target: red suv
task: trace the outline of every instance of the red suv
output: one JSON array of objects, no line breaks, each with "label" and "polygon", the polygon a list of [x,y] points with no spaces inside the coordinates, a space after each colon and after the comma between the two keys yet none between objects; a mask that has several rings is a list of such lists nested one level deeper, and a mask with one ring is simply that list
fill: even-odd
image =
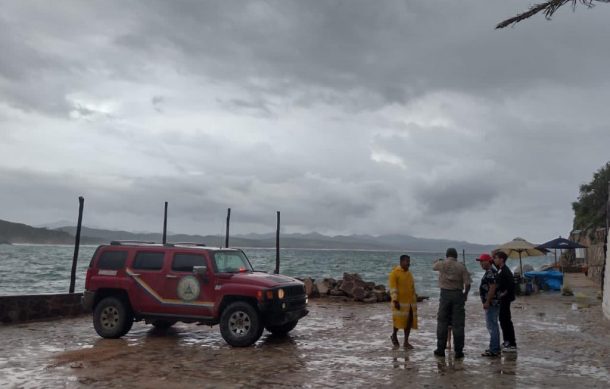
[{"label": "red suv", "polygon": [[146,242],[113,241],[108,245],[99,246],[93,256],[87,271],[83,303],[86,310],[93,311],[93,322],[96,333],[105,338],[119,338],[130,330],[134,321],[144,320],[159,328],[168,328],[178,321],[199,323],[209,325],[220,324],[221,335],[229,345],[241,347],[248,346],[257,341],[265,328],[275,334],[286,334],[296,326],[299,320],[307,314],[307,299],[303,283],[290,277],[254,271],[244,252],[237,249],[208,248],[200,244],[157,244]]}]

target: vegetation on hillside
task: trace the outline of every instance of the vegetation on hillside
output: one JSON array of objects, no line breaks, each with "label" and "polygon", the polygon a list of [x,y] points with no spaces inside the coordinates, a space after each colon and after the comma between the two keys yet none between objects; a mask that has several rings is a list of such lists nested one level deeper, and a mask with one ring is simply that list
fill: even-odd
[{"label": "vegetation on hillside", "polygon": [[577,201],[571,204],[575,214],[573,224],[573,228],[579,230],[593,229],[606,226],[608,194],[608,190],[610,179],[610,162],[608,162],[594,174],[591,183],[580,185],[580,193]]}]

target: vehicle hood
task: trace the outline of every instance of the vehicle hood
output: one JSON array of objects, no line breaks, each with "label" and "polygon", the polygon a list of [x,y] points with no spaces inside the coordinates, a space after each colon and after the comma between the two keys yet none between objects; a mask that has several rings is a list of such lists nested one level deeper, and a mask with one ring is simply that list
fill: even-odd
[{"label": "vehicle hood", "polygon": [[289,284],[302,284],[302,282],[294,278],[282,275],[256,272],[252,273],[238,273],[233,275],[230,280],[231,283],[247,284],[259,286],[269,288],[282,285]]}]

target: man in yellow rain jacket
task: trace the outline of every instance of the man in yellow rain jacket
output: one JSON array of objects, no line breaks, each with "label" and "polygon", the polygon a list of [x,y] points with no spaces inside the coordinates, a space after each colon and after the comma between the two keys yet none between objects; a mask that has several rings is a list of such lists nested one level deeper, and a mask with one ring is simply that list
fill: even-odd
[{"label": "man in yellow rain jacket", "polygon": [[393,332],[391,336],[391,340],[394,346],[399,346],[397,335],[398,329],[404,329],[404,348],[411,349],[414,347],[408,342],[411,329],[417,329],[417,296],[416,296],[414,279],[412,274],[409,270],[410,262],[410,257],[407,255],[401,255],[400,260],[400,265],[395,267],[389,275],[389,283],[393,322]]}]

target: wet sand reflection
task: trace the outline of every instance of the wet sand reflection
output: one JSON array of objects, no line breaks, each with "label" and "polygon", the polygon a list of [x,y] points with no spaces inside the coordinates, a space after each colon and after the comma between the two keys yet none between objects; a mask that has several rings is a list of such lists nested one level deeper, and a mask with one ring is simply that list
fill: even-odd
[{"label": "wet sand reflection", "polygon": [[448,350],[446,358],[434,358],[436,301],[420,304],[420,330],[412,332],[411,339],[414,349],[394,348],[390,342],[391,323],[387,304],[364,305],[317,300],[311,304],[311,312],[288,337],[278,337],[267,333],[251,348],[232,348],[225,343],[217,328],[180,323],[165,331],[138,322],[123,339],[110,340],[97,337],[88,317],[58,321],[0,327],[0,382],[3,387],[151,387],[168,388],[198,385],[212,387],[342,387],[376,386],[403,387],[408,383],[426,386],[490,387],[541,386],[567,387],[572,386],[605,387],[610,381],[610,345],[610,325],[601,321],[601,315],[594,307],[575,312],[562,304],[549,305],[544,298],[525,300],[514,313],[520,347],[519,354],[505,354],[500,358],[487,359],[479,355],[487,347],[488,337],[479,303],[468,303],[465,360],[456,360]]}]

